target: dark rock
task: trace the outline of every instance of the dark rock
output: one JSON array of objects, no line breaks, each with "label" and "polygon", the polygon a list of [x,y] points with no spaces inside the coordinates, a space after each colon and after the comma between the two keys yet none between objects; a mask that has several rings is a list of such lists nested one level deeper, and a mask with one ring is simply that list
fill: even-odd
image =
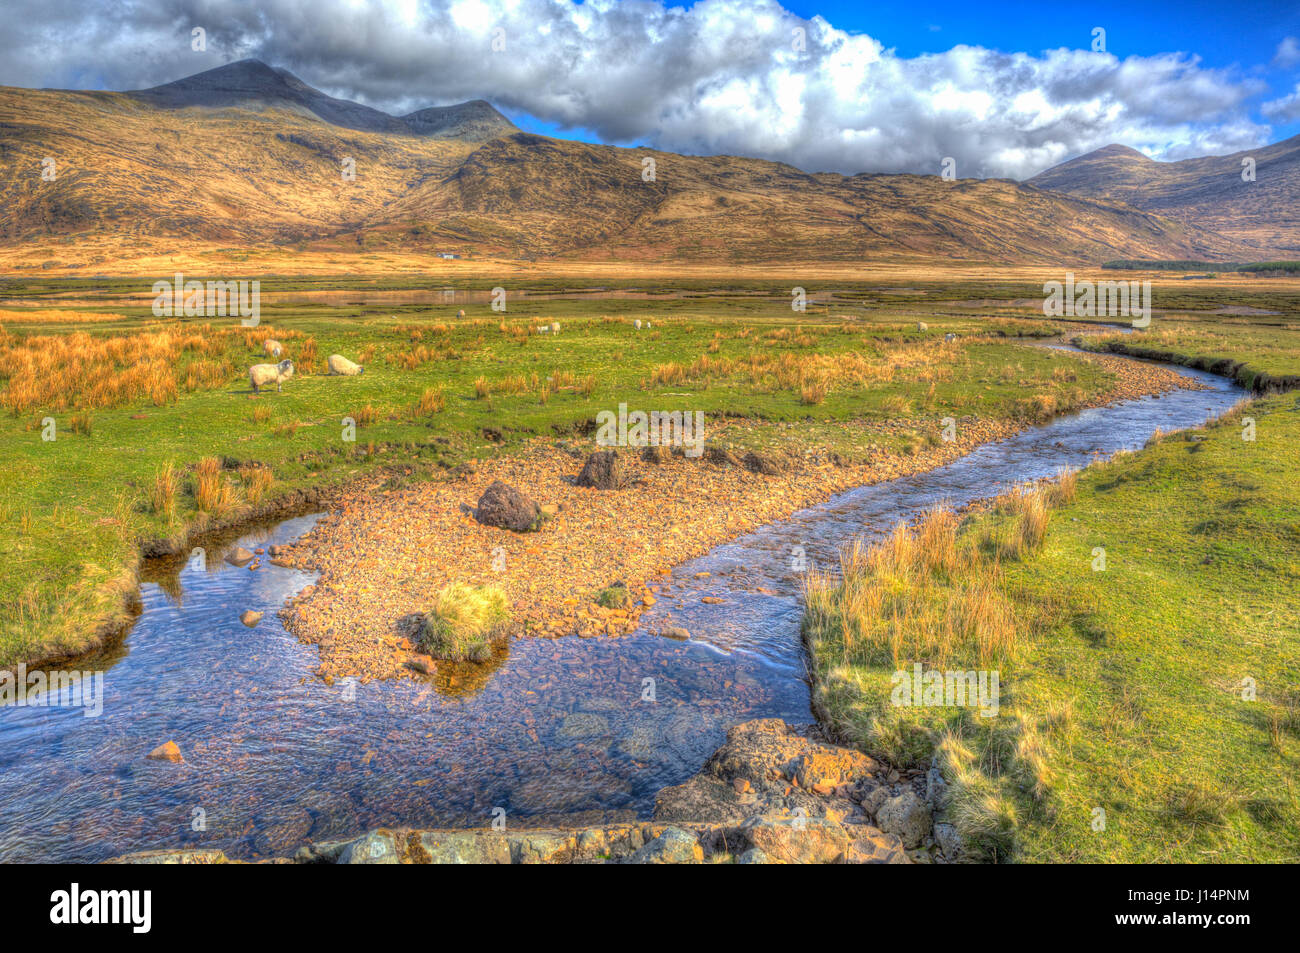
[{"label": "dark rock", "polygon": [[705,449],[703,456],[709,462],[719,465],[723,465],[742,466],[742,461],[738,457],[726,448],[714,445],[711,445]]},{"label": "dark rock", "polygon": [[644,461],[655,464],[660,464],[664,462],[668,459],[667,455],[660,446],[647,446],[641,451],[641,456]]},{"label": "dark rock", "polygon": [[476,520],[485,525],[508,529],[518,532],[526,532],[537,528],[541,514],[539,506],[535,502],[513,487],[499,480],[489,485],[480,498],[475,513]]},{"label": "dark rock", "polygon": [[594,452],[588,457],[574,485],[605,490],[621,489],[625,482],[625,476],[617,451],[611,450]]},{"label": "dark rock", "polygon": [[750,450],[743,459],[743,463],[746,468],[754,472],[767,475],[780,475],[784,470],[773,457],[762,455]]}]

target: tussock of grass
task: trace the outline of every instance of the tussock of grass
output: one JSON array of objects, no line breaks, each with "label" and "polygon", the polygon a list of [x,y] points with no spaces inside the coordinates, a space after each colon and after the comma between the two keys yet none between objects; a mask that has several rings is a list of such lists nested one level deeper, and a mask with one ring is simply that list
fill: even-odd
[{"label": "tussock of grass", "polygon": [[150,488],[149,498],[151,510],[169,521],[173,520],[176,514],[177,475],[175,466],[169,461],[158,471]]},{"label": "tussock of grass", "polygon": [[493,645],[507,638],[510,613],[505,593],[495,586],[472,586],[458,582],[446,586],[437,596],[433,607],[424,617],[419,635],[421,647],[436,658],[457,662],[482,661],[490,657]]},{"label": "tussock of grass", "polygon": [[620,583],[616,583],[599,591],[594,599],[595,603],[603,607],[613,609],[624,609],[631,603],[631,596],[626,586]]},{"label": "tussock of grass", "polygon": [[224,473],[220,459],[216,457],[206,457],[201,460],[195,469],[193,488],[193,494],[195,505],[198,511],[214,517],[225,516],[239,504],[238,491]]}]

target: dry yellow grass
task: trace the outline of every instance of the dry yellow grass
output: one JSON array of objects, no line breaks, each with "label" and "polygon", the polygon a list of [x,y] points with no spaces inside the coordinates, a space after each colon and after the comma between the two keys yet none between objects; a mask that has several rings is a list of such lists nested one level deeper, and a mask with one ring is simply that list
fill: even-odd
[{"label": "dry yellow grass", "polygon": [[839,632],[844,662],[856,665],[900,664],[919,661],[938,667],[958,659],[973,658],[985,666],[1010,657],[1015,650],[1018,622],[1011,602],[1000,592],[1001,566],[970,547],[958,548],[956,515],[941,507],[928,512],[914,528],[900,522],[886,539],[869,547],[858,541],[842,553],[840,580],[824,573],[811,573],[807,586],[807,606],[816,632]]},{"label": "dry yellow grass", "polygon": [[262,500],[274,482],[274,477],[270,468],[263,466],[245,466],[238,469],[240,483],[244,497],[249,503],[257,503]]},{"label": "dry yellow grass", "polygon": [[193,492],[196,508],[201,512],[214,516],[220,516],[229,512],[238,502],[237,490],[223,472],[221,461],[215,457],[204,457],[195,468]]},{"label": "dry yellow grass", "polygon": [[[60,335],[36,335],[19,339],[10,335],[0,338],[0,378],[8,379],[0,398],[0,404],[14,415],[33,409],[78,409],[109,408],[146,397],[159,407],[177,399],[182,382],[187,390],[220,386],[234,371],[233,363],[218,359],[232,340],[232,332],[215,330],[209,324],[196,327],[149,329],[129,334],[97,336],[81,331]],[[183,371],[178,371],[183,354],[195,358]]]},{"label": "dry yellow grass", "polygon": [[427,416],[445,410],[446,402],[445,392],[442,387],[429,387],[424,390],[414,409],[414,415],[419,416]]},{"label": "dry yellow grass", "polygon": [[157,473],[149,491],[149,501],[152,512],[171,520],[175,517],[176,507],[177,476],[174,465],[169,462],[162,467]]},{"label": "dry yellow grass", "polygon": [[52,309],[26,310],[0,309],[0,323],[62,324],[69,323],[101,323],[126,320],[125,316],[120,314]]}]

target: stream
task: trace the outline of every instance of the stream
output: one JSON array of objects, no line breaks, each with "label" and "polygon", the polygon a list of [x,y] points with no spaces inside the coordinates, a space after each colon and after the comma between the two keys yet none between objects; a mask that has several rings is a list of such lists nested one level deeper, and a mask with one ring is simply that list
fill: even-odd
[{"label": "stream", "polygon": [[[1177,368],[1209,386],[1087,410],[982,447],[934,471],[851,490],[737,539],[675,569],[636,633],[617,639],[517,639],[489,663],[426,679],[326,686],[313,676],[317,651],[287,634],[275,613],[313,577],[298,570],[265,564],[255,572],[230,566],[221,557],[236,544],[252,549],[290,541],[308,530],[316,516],[298,517],[208,544],[204,566],[188,560],[151,561],[142,574],[142,613],[123,642],[68,669],[103,674],[102,713],[88,718],[82,708],[41,706],[39,692],[0,709],[0,862],[97,861],[126,852],[158,848],[215,847],[241,858],[288,854],[306,842],[346,838],[378,826],[485,826],[499,808],[512,820],[600,823],[648,816],[658,790],[695,774],[735,722],[766,716],[804,725],[813,721],[799,628],[801,566],[835,567],[840,547],[860,535],[871,538],[940,501],[958,506],[1124,449],[1139,449],[1153,433],[1195,426],[1231,407],[1245,392],[1224,378]],[[184,763],[148,760],[148,752],[169,739],[180,745]],[[655,634],[668,624],[686,627],[691,638],[679,641]],[[245,608],[266,612],[255,629],[239,622]]]}]

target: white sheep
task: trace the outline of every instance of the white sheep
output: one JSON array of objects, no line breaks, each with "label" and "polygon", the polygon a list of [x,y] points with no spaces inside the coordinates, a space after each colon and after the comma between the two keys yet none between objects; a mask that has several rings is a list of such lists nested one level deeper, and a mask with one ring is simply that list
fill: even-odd
[{"label": "white sheep", "polygon": [[557,322],[551,322],[550,329],[552,333],[558,334],[560,331],[560,324]]},{"label": "white sheep", "polygon": [[955,342],[957,338],[956,334],[952,332],[945,333],[945,343],[950,343]]},{"label": "white sheep", "polygon": [[928,330],[928,325],[924,322],[917,322],[917,330],[920,332],[924,332]]},{"label": "white sheep", "polygon": [[639,318],[634,321],[634,328],[639,331],[642,327],[642,322]]},{"label": "white sheep", "polygon": [[465,319],[465,312],[463,309],[459,309],[456,316],[459,319]]},{"label": "white sheep", "polygon": [[550,325],[542,325],[536,328],[536,333],[550,333],[551,329]]},{"label": "white sheep", "polygon": [[276,364],[263,364],[253,365],[249,371],[249,377],[253,392],[259,394],[259,388],[275,383],[278,393],[282,388],[282,383],[292,377],[294,372],[294,366],[291,360],[286,359]]},{"label": "white sheep", "polygon": [[645,329],[649,330],[652,326],[651,322],[648,319],[644,324]]},{"label": "white sheep", "polygon": [[364,367],[354,363],[341,355],[331,354],[327,362],[329,375],[355,376],[364,373]]},{"label": "white sheep", "polygon": [[283,347],[281,343],[277,340],[268,338],[263,343],[264,351],[270,356],[279,359],[281,355]]}]

